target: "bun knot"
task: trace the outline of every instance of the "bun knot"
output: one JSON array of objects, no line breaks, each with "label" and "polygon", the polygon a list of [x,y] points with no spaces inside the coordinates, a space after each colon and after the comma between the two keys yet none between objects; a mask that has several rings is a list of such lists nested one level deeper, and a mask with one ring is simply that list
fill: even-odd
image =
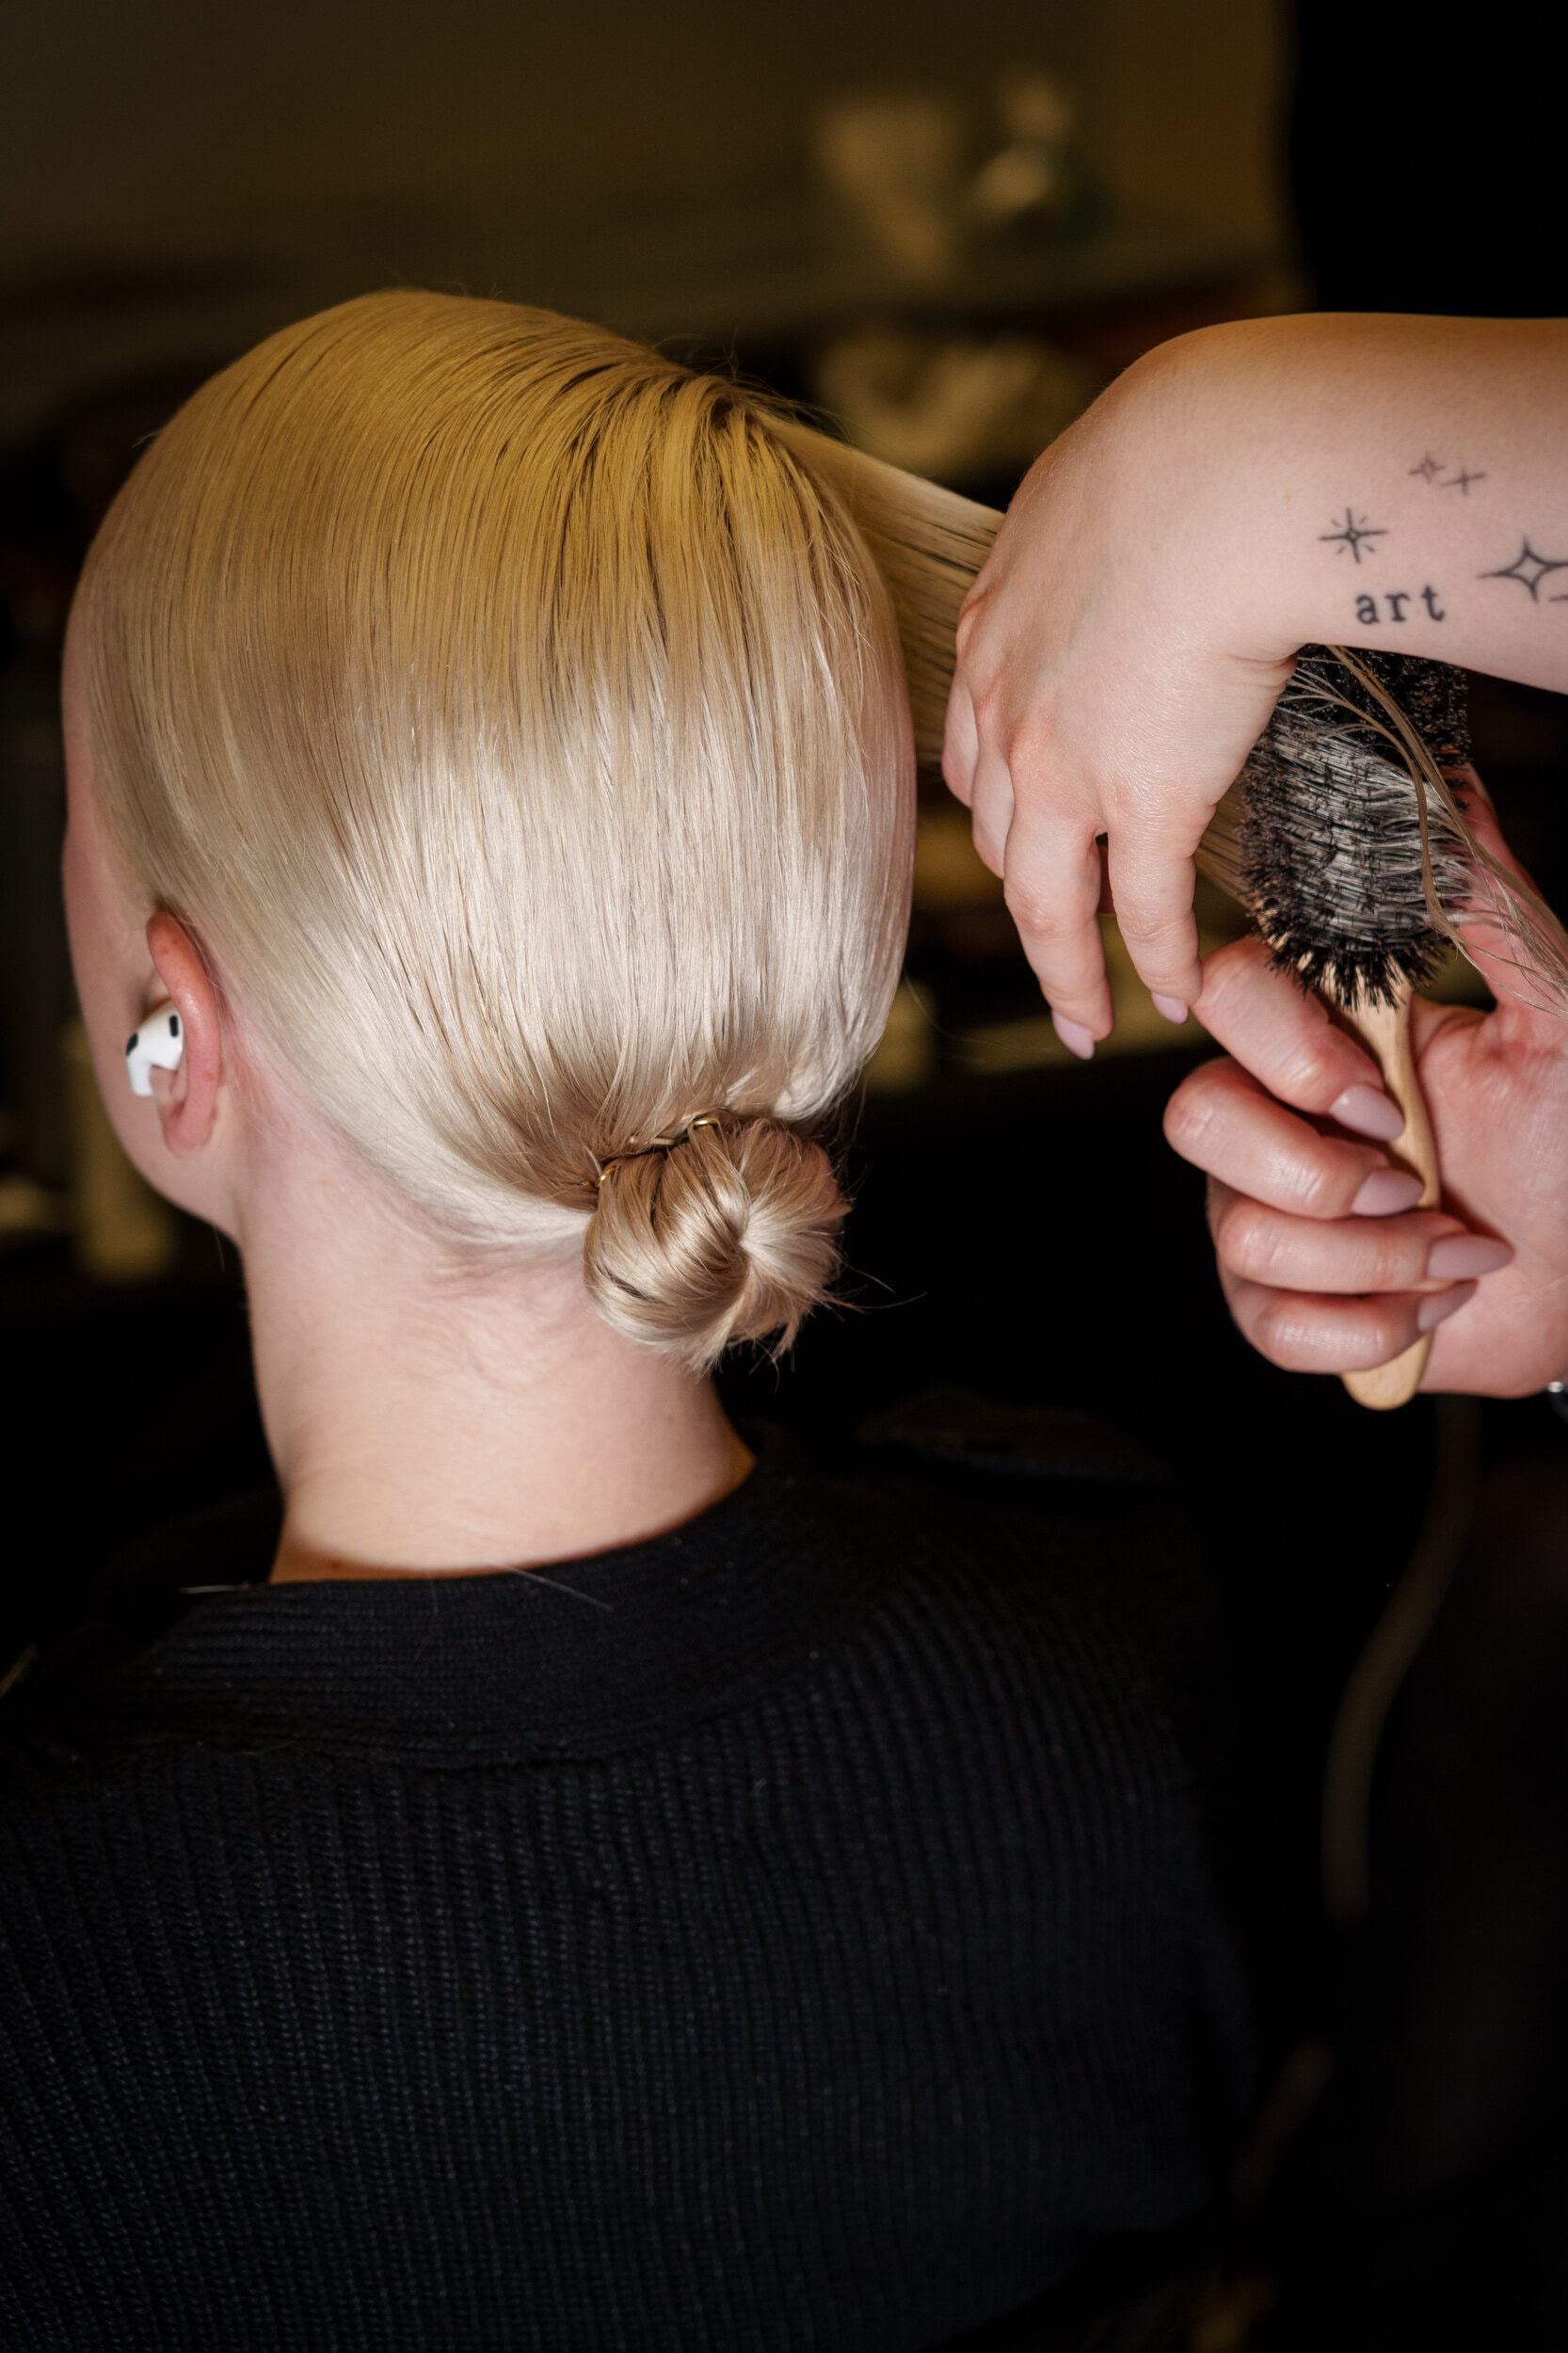
[{"label": "bun knot", "polygon": [[589,1294],[612,1325],[632,1337],[663,1348],[706,1372],[732,1342],[776,1336],[780,1352],[792,1345],[803,1317],[825,1297],[839,1263],[839,1238],[847,1205],[824,1146],[772,1118],[706,1115],[665,1143],[605,1161],[584,1244],[584,1274]]}]

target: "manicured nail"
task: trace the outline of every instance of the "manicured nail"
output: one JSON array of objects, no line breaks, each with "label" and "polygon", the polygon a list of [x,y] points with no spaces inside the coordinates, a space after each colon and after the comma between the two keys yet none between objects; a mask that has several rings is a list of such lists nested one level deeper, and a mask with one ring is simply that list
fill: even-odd
[{"label": "manicured nail", "polygon": [[1190,1008],[1184,1000],[1151,991],[1152,1001],[1156,1009],[1167,1021],[1179,1026],[1187,1020]]},{"label": "manicured nail", "polygon": [[1384,1167],[1368,1176],[1352,1203],[1352,1213],[1365,1216],[1384,1216],[1407,1210],[1418,1205],[1424,1189],[1422,1179],[1412,1172]]},{"label": "manicured nail", "polygon": [[1459,1235],[1441,1239],[1431,1248],[1425,1272],[1431,1279],[1452,1281],[1483,1276],[1511,1263],[1515,1254],[1505,1241],[1481,1236]]},{"label": "manicured nail", "polygon": [[1345,1091],[1333,1105],[1329,1115],[1339,1125],[1354,1132],[1381,1141],[1392,1141],[1403,1131],[1405,1122],[1396,1104],[1382,1091],[1368,1084],[1358,1084]]},{"label": "manicured nail", "polygon": [[1420,1301],[1416,1314],[1416,1328],[1419,1333],[1427,1333],[1452,1315],[1474,1296],[1477,1287],[1476,1283],[1467,1281],[1445,1292],[1428,1295]]},{"label": "manicured nail", "polygon": [[1093,1057],[1096,1043],[1093,1033],[1086,1025],[1071,1020],[1053,1010],[1050,1016],[1053,1027],[1062,1043],[1077,1057],[1086,1061]]}]

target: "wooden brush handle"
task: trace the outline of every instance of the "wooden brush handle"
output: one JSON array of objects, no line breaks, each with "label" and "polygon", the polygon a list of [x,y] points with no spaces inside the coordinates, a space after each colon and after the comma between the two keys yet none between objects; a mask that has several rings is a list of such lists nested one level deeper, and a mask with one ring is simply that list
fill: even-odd
[{"label": "wooden brush handle", "polygon": [[[1398,1142],[1388,1148],[1391,1160],[1419,1176],[1424,1183],[1419,1207],[1433,1208],[1441,1201],[1435,1148],[1410,1043],[1410,991],[1406,987],[1393,1005],[1363,1006],[1353,1013],[1339,1010],[1341,1022],[1367,1046],[1380,1065],[1385,1089],[1404,1115],[1405,1128]],[[1348,1392],[1365,1406],[1383,1411],[1404,1404],[1416,1393],[1430,1353],[1431,1335],[1424,1335],[1396,1358],[1370,1370],[1342,1375]]]}]

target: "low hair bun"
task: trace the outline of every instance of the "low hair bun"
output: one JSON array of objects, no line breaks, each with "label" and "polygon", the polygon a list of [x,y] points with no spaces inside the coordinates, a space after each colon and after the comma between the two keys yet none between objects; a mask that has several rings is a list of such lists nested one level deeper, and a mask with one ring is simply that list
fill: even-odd
[{"label": "low hair bun", "polygon": [[708,1371],[731,1343],[776,1337],[778,1349],[789,1348],[806,1313],[825,1297],[839,1263],[840,1230],[848,1207],[824,1146],[773,1118],[725,1117],[691,1126],[668,1145],[631,1153],[606,1163],[584,1243],[584,1273],[589,1295],[610,1322],[626,1335],[675,1353],[696,1370]]}]

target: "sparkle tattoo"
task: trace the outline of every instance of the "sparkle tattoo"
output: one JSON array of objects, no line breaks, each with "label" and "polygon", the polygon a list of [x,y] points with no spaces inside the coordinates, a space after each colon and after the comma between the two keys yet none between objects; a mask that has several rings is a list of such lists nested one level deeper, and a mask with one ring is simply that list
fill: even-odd
[{"label": "sparkle tattoo", "polygon": [[1439,461],[1428,453],[1419,464],[1408,469],[1410,475],[1422,477],[1430,486],[1435,476],[1442,472],[1446,461]]},{"label": "sparkle tattoo", "polygon": [[1348,549],[1358,565],[1362,559],[1363,545],[1385,535],[1387,527],[1369,526],[1364,518],[1358,520],[1347,506],[1343,526],[1335,531],[1318,536],[1321,542],[1339,543],[1340,552]]},{"label": "sparkle tattoo", "polygon": [[1469,488],[1472,483],[1483,481],[1487,478],[1484,472],[1468,471],[1462,467],[1456,473],[1439,487],[1446,488],[1459,488],[1463,495],[1467,497]]},{"label": "sparkle tattoo", "polygon": [[[1541,584],[1548,575],[1560,570],[1568,570],[1568,558],[1548,558],[1534,551],[1527,536],[1523,541],[1520,553],[1510,566],[1482,573],[1479,578],[1514,580],[1527,589],[1533,602],[1541,601]],[[1568,596],[1555,595],[1548,597],[1548,601],[1568,601]]]}]

